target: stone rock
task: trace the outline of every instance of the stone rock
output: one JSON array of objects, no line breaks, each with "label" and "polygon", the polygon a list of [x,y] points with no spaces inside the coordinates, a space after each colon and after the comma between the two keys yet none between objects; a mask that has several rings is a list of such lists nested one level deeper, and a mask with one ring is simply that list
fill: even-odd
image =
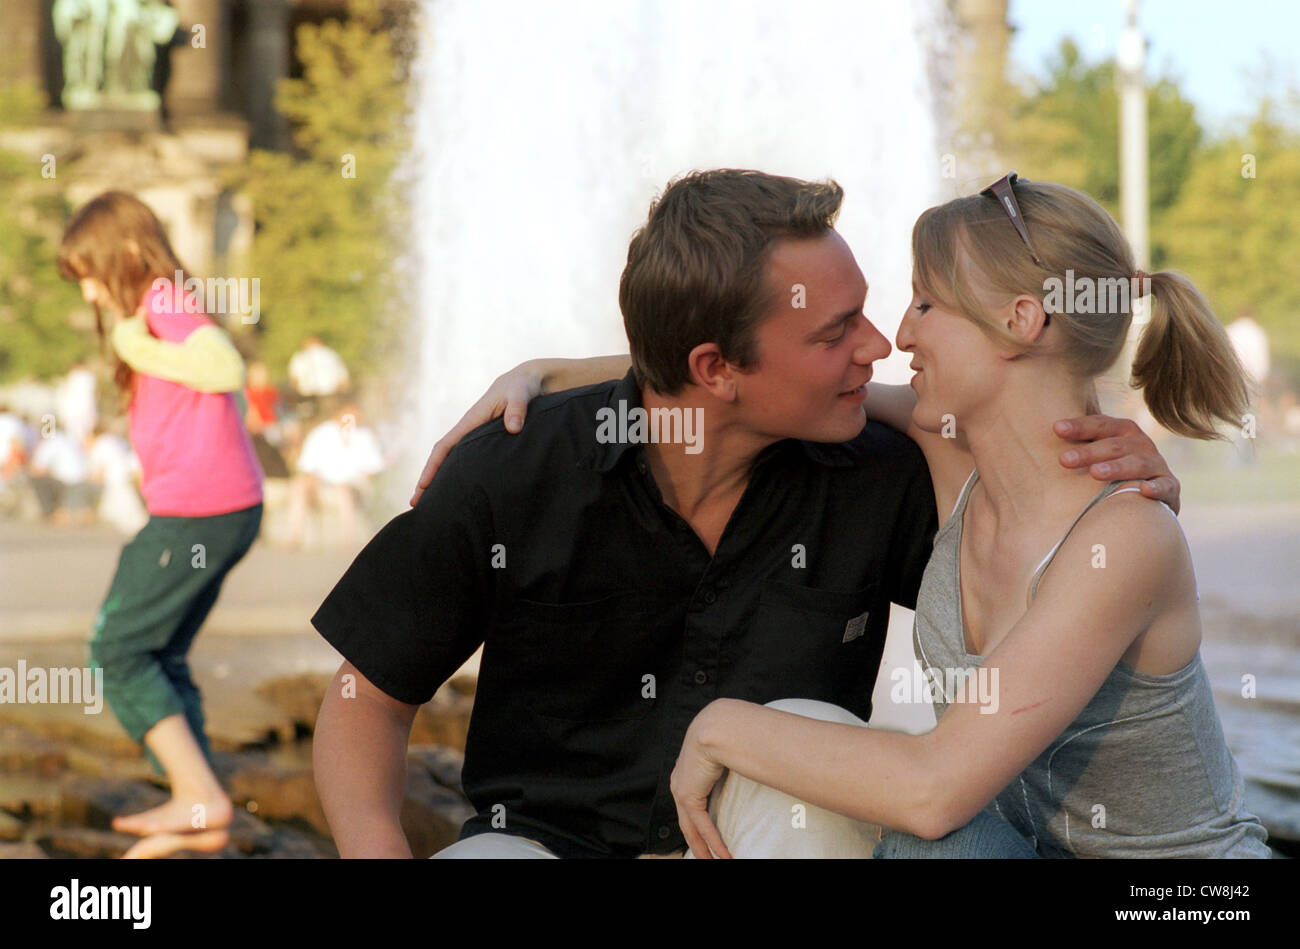
[{"label": "stone rock", "polygon": [[68,781],[63,785],[59,818],[62,823],[93,830],[110,831],[113,817],[141,812],[165,803],[170,798],[167,793],[147,783],[122,779],[78,777]]},{"label": "stone rock", "polygon": [[426,858],[456,841],[463,823],[476,812],[463,796],[440,785],[422,767],[408,767],[406,795],[401,809],[401,824],[415,858]]},{"label": "stone rock", "polygon": [[446,747],[435,745],[413,745],[408,748],[408,767],[422,768],[441,786],[464,796],[461,779],[464,757],[462,753]]},{"label": "stone rock", "polygon": [[278,821],[301,820],[318,833],[328,837],[329,829],[316,792],[314,778],[309,764],[292,765],[281,762],[262,752],[243,752],[215,756],[218,772],[227,791],[236,805],[264,820]]},{"label": "stone rock", "polygon": [[258,855],[272,853],[276,844],[276,832],[264,822],[243,809],[237,808],[234,813],[230,829],[230,843],[226,850],[233,848],[237,855]]},{"label": "stone rock", "polygon": [[332,845],[309,834],[284,827],[274,829],[274,838],[269,852],[265,854],[265,859],[321,859],[329,857],[337,858],[337,851],[333,849]]},{"label": "stone rock", "polygon": [[302,675],[283,676],[263,681],[256,689],[257,693],[276,706],[297,725],[309,732],[314,731],[317,717],[326,691],[333,677],[322,674],[300,674]]},{"label": "stone rock", "polygon": [[24,818],[52,818],[58,816],[62,800],[61,786],[58,782],[27,775],[10,775],[0,774],[0,810]]},{"label": "stone rock", "polygon": [[418,709],[410,733],[410,743],[423,745],[428,744],[445,746],[463,752],[474,700],[459,694],[452,688],[445,686],[430,701]]},{"label": "stone rock", "polygon": [[54,703],[39,705],[25,705],[7,704],[0,705],[0,722],[14,726],[34,736],[46,739],[63,747],[72,745],[95,748],[100,753],[127,758],[140,758],[140,748],[124,731],[106,706],[97,714],[85,714],[80,705]]},{"label": "stone rock", "polygon": [[67,754],[55,743],[12,725],[0,726],[0,773],[30,772],[45,778],[55,777],[64,770],[67,764]]},{"label": "stone rock", "polygon": [[49,856],[65,858],[117,859],[139,838],[130,835],[81,827],[59,827],[46,830],[37,835],[36,841]]},{"label": "stone rock", "polygon": [[47,855],[38,845],[32,842],[23,842],[19,843],[0,843],[0,860],[9,859],[46,859]]},{"label": "stone rock", "polygon": [[147,783],[157,776],[143,756],[133,758],[109,757],[92,750],[76,746],[68,746],[63,749],[67,769],[88,777],[125,779],[142,781]]},{"label": "stone rock", "polygon": [[24,828],[23,822],[7,813],[0,811],[0,841],[19,841],[23,838]]}]

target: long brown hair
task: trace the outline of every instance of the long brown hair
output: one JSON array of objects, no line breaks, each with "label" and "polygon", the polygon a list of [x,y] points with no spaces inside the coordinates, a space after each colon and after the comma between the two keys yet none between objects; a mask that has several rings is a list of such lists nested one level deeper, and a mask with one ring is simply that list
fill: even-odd
[{"label": "long brown hair", "polygon": [[[132,316],[140,306],[150,288],[160,278],[175,281],[179,272],[182,288],[186,276],[161,222],[149,207],[133,195],[118,191],[108,191],[90,200],[74,214],[64,229],[57,257],[58,268],[63,278],[76,282],[91,277],[103,284],[123,318]],[[123,405],[129,404],[133,389],[134,371],[114,353],[114,379]],[[103,355],[110,349],[100,307],[96,304],[96,326]]]},{"label": "long brown hair", "polygon": [[[998,343],[1019,343],[986,313],[974,287],[1008,298],[1027,293],[1043,301],[1048,281],[1065,279],[1068,271],[1094,281],[1130,281],[1138,270],[1131,248],[1115,220],[1089,196],[1062,185],[1021,179],[1015,183],[1015,195],[1041,264],[1035,262],[997,200],[984,195],[962,197],[923,212],[913,229],[912,244],[917,284],[932,299],[969,318]],[[1131,376],[1156,421],[1172,433],[1195,438],[1218,438],[1216,419],[1238,426],[1250,400],[1247,378],[1222,325],[1203,296],[1185,276],[1170,270],[1147,274],[1152,301],[1151,318],[1137,345]],[[1060,326],[1067,363],[1077,377],[1090,383],[1114,363],[1122,351],[1132,318],[1132,305],[1138,294],[1130,294],[1118,306],[1082,313],[1043,304],[1053,326]],[[1097,410],[1094,389],[1089,410]]]}]

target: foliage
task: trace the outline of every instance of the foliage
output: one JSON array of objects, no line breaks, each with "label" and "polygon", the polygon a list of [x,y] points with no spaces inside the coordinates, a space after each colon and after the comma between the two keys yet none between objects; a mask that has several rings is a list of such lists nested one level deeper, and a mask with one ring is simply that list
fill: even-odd
[{"label": "foliage", "polygon": [[402,315],[391,291],[391,267],[403,249],[394,236],[406,233],[404,205],[392,179],[406,150],[407,92],[403,67],[374,0],[353,0],[349,19],[299,27],[296,50],[304,65],[303,79],[282,81],[275,103],[292,125],[293,153],[256,151],[229,181],[252,198],[257,225],[248,275],[260,278],[262,316],[258,350],[276,377],[284,378],[288,360],[308,335],[316,335],[339,352],[356,376],[381,372],[398,351]]},{"label": "foliage", "polygon": [[[1003,147],[1014,168],[1024,166],[1026,177],[1058,181],[1083,190],[1114,214],[1119,208],[1119,103],[1115,62],[1086,64],[1073,40],[1065,39],[1049,63],[1046,80],[1019,100]],[[1203,134],[1191,102],[1183,98],[1174,80],[1162,78],[1149,85],[1147,93],[1151,207],[1153,220],[1177,202]]]},{"label": "foliage", "polygon": [[[4,224],[0,229],[0,381],[9,382],[27,378],[46,378],[62,374],[75,359],[89,355],[94,347],[93,337],[72,327],[69,316],[81,304],[77,287],[61,279],[54,264],[58,239],[67,210],[55,180],[42,177],[40,163],[0,150],[0,203],[4,208]],[[0,87],[0,113],[8,130],[27,126],[39,116],[44,98],[31,84]]]},{"label": "foliage", "polygon": [[1197,154],[1181,200],[1169,213],[1163,235],[1170,265],[1187,273],[1204,292],[1222,319],[1230,320],[1249,308],[1269,335],[1275,364],[1294,379],[1300,379],[1300,259],[1300,234],[1296,227],[1296,209],[1300,207],[1300,127],[1284,125],[1265,102],[1247,130]]},{"label": "foliage", "polygon": [[[1148,87],[1151,268],[1182,270],[1200,287],[1225,323],[1249,308],[1269,333],[1276,368],[1300,382],[1300,233],[1295,226],[1295,208],[1300,207],[1300,124],[1295,108],[1288,112],[1266,95],[1246,132],[1209,140],[1174,79],[1157,78]],[[1085,63],[1075,42],[1065,39],[1049,62],[1045,79],[1021,92],[999,146],[1009,164],[1031,178],[1058,181],[1089,193],[1119,219],[1119,109],[1115,62]],[[1243,155],[1255,155],[1257,178],[1243,177]]]}]

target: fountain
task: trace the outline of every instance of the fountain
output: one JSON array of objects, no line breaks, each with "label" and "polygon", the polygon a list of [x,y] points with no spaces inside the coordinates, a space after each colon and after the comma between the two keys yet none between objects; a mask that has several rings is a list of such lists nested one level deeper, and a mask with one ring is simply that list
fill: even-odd
[{"label": "fountain", "polygon": [[[940,162],[928,47],[944,33],[941,3],[812,2],[795,7],[773,0],[631,0],[617,3],[436,0],[425,7],[416,117],[415,278],[421,340],[417,417],[407,423],[419,459],[498,374],[524,359],[540,356],[579,356],[627,351],[616,292],[629,238],[668,179],[696,168],[745,167],[806,178],[835,177],[847,191],[839,226],[872,286],[866,312],[891,339],[910,294],[910,228],[919,212],[940,199]],[[876,375],[887,382],[906,380],[906,360],[893,357]]]}]

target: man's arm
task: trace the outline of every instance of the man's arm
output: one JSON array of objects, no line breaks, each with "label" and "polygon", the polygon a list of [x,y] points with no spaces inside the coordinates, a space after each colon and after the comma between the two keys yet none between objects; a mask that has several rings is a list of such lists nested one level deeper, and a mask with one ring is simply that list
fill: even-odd
[{"label": "man's arm", "polygon": [[399,702],[376,687],[346,660],[335,675],[320,709],[313,740],[313,767],[317,792],[339,852],[342,858],[411,858],[411,850],[399,822],[406,785],[406,752],[411,726],[418,706]]},{"label": "man's arm", "polygon": [[466,447],[460,446],[418,506],[394,518],[366,545],[313,616],[312,625],[347,660],[325,696],[317,726],[314,754],[319,794],[342,856],[410,855],[398,822],[405,791],[405,753],[415,709],[429,700],[479,646],[489,628],[494,581],[490,561],[494,541],[483,486],[488,480],[484,463],[466,463]]}]

